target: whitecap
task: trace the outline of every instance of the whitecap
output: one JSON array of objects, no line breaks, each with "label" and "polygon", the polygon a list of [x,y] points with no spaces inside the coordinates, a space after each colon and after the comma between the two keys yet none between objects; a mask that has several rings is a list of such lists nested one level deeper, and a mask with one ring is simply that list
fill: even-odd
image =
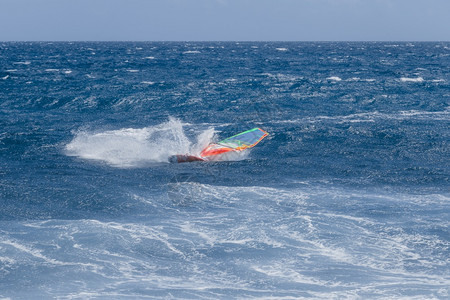
[{"label": "whitecap", "polygon": [[59,69],[45,69],[45,72],[59,72]]},{"label": "whitecap", "polygon": [[286,48],[281,48],[283,47],[279,48],[276,48],[277,51],[288,51],[288,49]]},{"label": "whitecap", "polygon": [[147,59],[152,60],[156,58],[153,56],[149,56],[144,58]]},{"label": "whitecap", "polygon": [[340,77],[336,76],[330,76],[332,77],[328,77],[327,80],[337,81],[341,81],[342,79]]},{"label": "whitecap", "polygon": [[139,70],[134,69],[130,69],[128,70],[127,71],[127,72],[134,73],[139,72]]},{"label": "whitecap", "polygon": [[12,64],[23,65],[28,65],[32,63],[29,61],[25,61],[23,62],[15,62]]},{"label": "whitecap", "polygon": [[195,50],[187,50],[189,51],[184,51],[183,54],[197,54],[202,52]]},{"label": "whitecap", "polygon": [[[347,81],[352,81],[367,82],[373,82],[376,80],[374,79],[370,79],[372,78],[367,79],[363,79],[358,77],[353,77],[346,80]],[[331,80],[331,78],[327,78],[330,80]]]},{"label": "whitecap", "polygon": [[148,81],[143,81],[140,83],[150,85],[154,85],[155,83],[156,82]]},{"label": "whitecap", "polygon": [[411,78],[406,77],[402,77],[401,76],[400,81],[405,82],[422,82],[425,80],[421,77]]},{"label": "whitecap", "polygon": [[5,80],[7,79],[11,76],[8,75],[5,76],[0,79]]}]

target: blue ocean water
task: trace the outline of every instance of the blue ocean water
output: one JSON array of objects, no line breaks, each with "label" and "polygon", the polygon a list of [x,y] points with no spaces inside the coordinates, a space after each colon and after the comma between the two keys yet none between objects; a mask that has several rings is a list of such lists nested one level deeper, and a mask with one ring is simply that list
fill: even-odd
[{"label": "blue ocean water", "polygon": [[[141,299],[249,299],[448,299],[450,295],[450,154],[450,42],[423,43],[263,43],[208,42],[34,43],[0,43],[0,298],[15,299]],[[271,134],[253,149],[223,162],[169,164],[168,157],[173,154],[198,153],[204,145],[257,126]]]}]

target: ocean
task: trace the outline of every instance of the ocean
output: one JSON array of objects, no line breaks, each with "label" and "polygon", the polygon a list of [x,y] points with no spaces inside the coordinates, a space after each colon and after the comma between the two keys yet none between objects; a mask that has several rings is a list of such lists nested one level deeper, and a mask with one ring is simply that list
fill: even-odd
[{"label": "ocean", "polygon": [[[20,42],[4,42],[0,44],[0,298],[15,299],[450,299],[450,42]],[[255,127],[270,134],[255,147],[223,161],[174,164],[167,161],[173,154],[198,154],[205,145]]]}]

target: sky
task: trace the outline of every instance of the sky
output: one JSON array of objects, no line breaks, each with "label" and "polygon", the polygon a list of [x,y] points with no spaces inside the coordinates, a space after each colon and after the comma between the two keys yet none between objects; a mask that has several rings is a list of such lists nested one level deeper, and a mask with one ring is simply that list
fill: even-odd
[{"label": "sky", "polygon": [[450,41],[450,0],[0,0],[0,41]]}]

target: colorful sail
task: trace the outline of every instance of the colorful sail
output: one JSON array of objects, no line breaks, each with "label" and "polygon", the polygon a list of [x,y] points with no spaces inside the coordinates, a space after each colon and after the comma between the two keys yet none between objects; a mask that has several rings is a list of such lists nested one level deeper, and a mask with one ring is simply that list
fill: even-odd
[{"label": "colorful sail", "polygon": [[245,149],[253,147],[257,144],[264,138],[269,134],[267,132],[259,128],[253,128],[253,129],[243,132],[223,140],[215,144],[211,144],[207,147],[200,153],[201,157],[205,157],[217,155],[225,153],[232,151],[241,151]]}]

